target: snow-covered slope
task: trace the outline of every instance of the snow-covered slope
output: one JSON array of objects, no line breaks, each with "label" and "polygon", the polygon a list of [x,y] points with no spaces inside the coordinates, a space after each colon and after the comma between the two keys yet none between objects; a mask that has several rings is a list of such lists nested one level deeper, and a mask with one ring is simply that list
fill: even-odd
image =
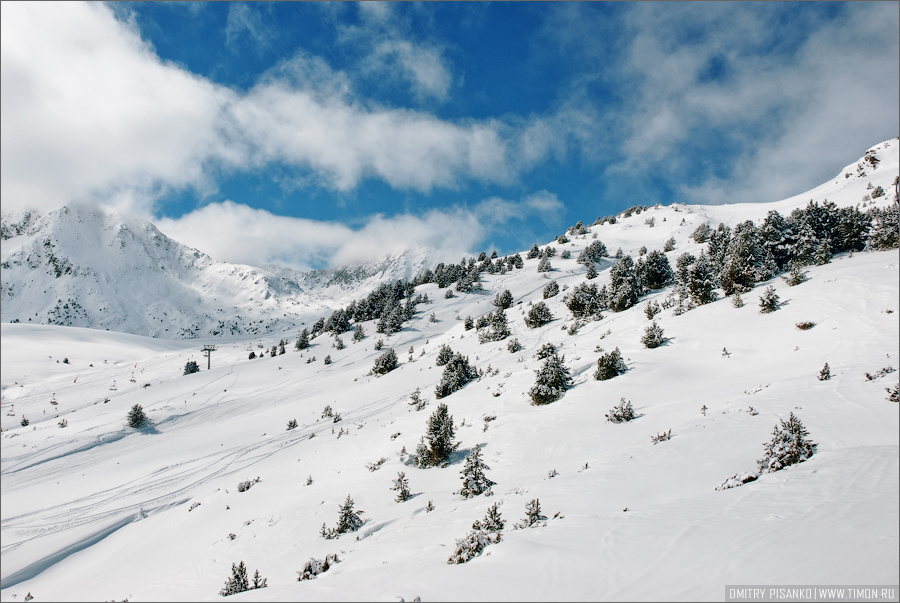
[{"label": "snow-covered slope", "polygon": [[174,339],[208,336],[230,337],[285,331],[308,322],[367,293],[381,283],[400,278],[410,279],[436,257],[434,250],[410,249],[364,266],[305,273],[275,267],[261,268],[216,262],[204,254],[173,241],[149,223],[98,208],[68,206],[39,218],[33,211],[4,216],[2,224],[2,321],[86,327]]},{"label": "snow-covered slope", "polygon": [[[900,337],[900,253],[896,250],[839,255],[826,265],[809,267],[809,281],[790,288],[780,277],[757,285],[739,309],[724,298],[677,316],[668,308],[656,317],[669,342],[655,350],[642,347],[646,302],[575,329],[562,297],[585,278],[585,267],[574,260],[595,234],[612,250],[660,249],[669,236],[677,241],[673,256],[700,246],[687,238],[700,222],[759,220],[772,208],[784,214],[814,198],[855,205],[871,183],[887,190],[897,173],[897,141],[888,142],[877,170],[783,202],[750,206],[657,207],[556,245],[572,258],[553,257],[551,273],[537,273],[538,259],[525,260],[524,269],[483,276],[486,292],[445,297],[435,283],[417,288],[431,299],[398,334],[379,336],[372,321],[363,325],[369,336],[338,351],[324,334],[307,351],[249,360],[248,353],[269,346],[290,332],[237,340],[166,341],[105,331],[4,323],[2,333],[0,599],[21,601],[29,591],[37,600],[222,600],[217,594],[240,560],[267,579],[268,587],[230,596],[234,601],[347,600],[722,600],[728,585],[896,585],[900,578],[900,411],[884,390],[896,386]],[[727,477],[754,470],[775,425],[793,412],[819,447],[811,459],[737,488],[715,491]],[[461,445],[446,468],[417,469],[410,459],[438,402],[447,403]],[[552,405],[532,406],[528,394],[540,363],[534,355],[545,342],[559,346],[574,386]],[[481,344],[461,319],[491,312],[493,296],[507,288],[516,300],[506,316],[523,349],[511,354],[504,341]],[[495,502],[507,523],[502,539],[462,566],[446,563],[456,545]],[[442,371],[434,359],[443,344],[468,357],[483,376],[445,399],[434,399]],[[483,452],[494,494],[465,499],[458,495],[464,459],[478,444]],[[367,520],[360,530],[330,540],[320,537],[321,525],[333,526],[348,494]],[[593,379],[599,355],[619,347],[629,371],[606,382]],[[401,366],[384,376],[372,375],[378,339],[397,352]],[[305,561],[336,553],[341,561],[311,581],[296,581]],[[541,328],[526,328],[523,315],[539,300],[547,303],[555,319]],[[514,531],[531,500],[539,499],[547,524]],[[639,415],[630,423],[610,424],[604,417],[624,397]],[[758,313],[757,296],[771,284],[783,303],[771,314]],[[137,403],[147,412],[152,425],[138,431],[126,427],[126,413]],[[399,504],[390,485],[402,470],[409,481],[412,498]],[[418,413],[408,402],[417,387],[429,404]],[[218,342],[210,371],[198,348]],[[544,301],[542,290],[553,279],[562,293]],[[187,360],[199,361],[200,373],[182,375]],[[653,444],[650,437],[670,430],[673,439]],[[342,416],[339,422],[322,415],[326,405]],[[258,479],[248,491],[238,492],[238,483]],[[833,378],[816,378],[827,361]],[[594,282],[607,283],[609,261]],[[644,298],[662,302],[667,289]]]}]

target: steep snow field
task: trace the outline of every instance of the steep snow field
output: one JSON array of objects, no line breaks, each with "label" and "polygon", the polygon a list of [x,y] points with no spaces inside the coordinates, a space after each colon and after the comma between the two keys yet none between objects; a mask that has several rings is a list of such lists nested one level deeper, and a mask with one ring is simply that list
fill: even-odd
[{"label": "steep snow field", "polygon": [[[215,600],[237,561],[268,579],[268,587],[230,596],[233,601],[346,600],[723,600],[728,584],[898,584],[900,573],[900,411],[886,396],[900,373],[879,370],[900,367],[900,255],[897,250],[836,256],[830,264],[808,268],[810,280],[791,288],[779,277],[744,294],[745,307],[734,308],[729,297],[676,316],[669,308],[656,317],[669,341],[658,349],[642,347],[646,301],[662,301],[669,289],[650,293],[636,306],[568,333],[571,317],[560,294],[546,301],[555,319],[537,330],[525,327],[524,314],[551,278],[570,290],[584,280],[585,267],[574,260],[595,232],[610,250],[660,249],[671,235],[678,241],[669,258],[702,248],[687,238],[701,221],[732,223],[827,199],[843,205],[859,202],[869,180],[886,187],[897,172],[897,140],[885,148],[876,174],[837,179],[794,199],[761,205],[653,208],[560,245],[572,258],[552,257],[553,272],[541,275],[533,258],[519,271],[483,276],[484,293],[446,298],[434,283],[416,288],[431,299],[400,332],[385,338],[365,322],[366,339],[337,350],[324,334],[302,353],[292,349],[297,330],[252,338],[176,341],[59,326],[2,324],[2,565],[0,600],[74,600]],[[812,459],[724,492],[714,489],[732,475],[754,470],[777,422],[794,412],[819,447]],[[461,444],[448,467],[418,469],[412,454],[437,403],[447,403]],[[559,345],[575,384],[559,401],[539,407],[529,404],[540,345]],[[446,564],[455,544],[495,501],[507,523],[502,540],[465,565]],[[434,400],[441,372],[434,359],[442,343],[467,356],[485,375],[444,399]],[[482,345],[461,319],[493,311],[492,298],[508,288],[517,304],[507,310],[512,336]],[[478,444],[483,451],[494,495],[464,499],[457,494],[464,457]],[[365,511],[362,529],[328,541],[318,534],[323,523],[333,527],[347,494]],[[620,348],[629,371],[606,382],[593,379],[600,351]],[[371,375],[378,339],[397,352],[401,367],[383,376]],[[311,581],[296,581],[305,561],[335,552],[342,561]],[[639,418],[624,424],[610,424],[604,417],[622,397],[631,401]],[[512,530],[536,497],[548,519],[545,526]],[[758,296],[772,284],[783,304],[774,314],[759,314]],[[142,405],[152,424],[137,431],[126,427],[126,414],[134,404]],[[399,471],[405,472],[414,497],[399,504],[390,488]],[[248,352],[269,348],[284,336],[289,342],[287,354],[248,360]],[[418,387],[430,403],[420,412],[411,408],[408,397]],[[211,371],[199,348],[214,342]],[[327,404],[343,417],[339,423],[321,416]],[[671,429],[672,439],[654,445],[649,437]],[[191,358],[200,364],[201,373],[181,375]],[[506,343],[515,336],[525,349],[510,354]],[[603,261],[597,285],[607,282],[610,261]],[[816,377],[827,361],[833,377],[825,382]],[[243,493],[236,486],[258,477],[260,481]]]}]

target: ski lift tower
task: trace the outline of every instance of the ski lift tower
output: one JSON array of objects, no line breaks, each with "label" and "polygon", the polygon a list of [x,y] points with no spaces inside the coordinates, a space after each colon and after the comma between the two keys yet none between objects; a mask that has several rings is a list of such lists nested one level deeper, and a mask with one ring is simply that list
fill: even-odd
[{"label": "ski lift tower", "polygon": [[203,354],[207,357],[208,363],[208,370],[210,369],[211,363],[211,353],[218,348],[214,345],[204,345],[202,349]]}]

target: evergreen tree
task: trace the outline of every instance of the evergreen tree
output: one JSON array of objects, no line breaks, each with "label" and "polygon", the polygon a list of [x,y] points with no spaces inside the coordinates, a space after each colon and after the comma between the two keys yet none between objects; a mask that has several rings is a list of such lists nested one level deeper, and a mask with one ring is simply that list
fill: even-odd
[{"label": "evergreen tree", "polygon": [[525,318],[525,323],[528,328],[538,328],[550,322],[553,318],[553,317],[549,309],[549,307],[542,301],[532,306]]},{"label": "evergreen tree", "polygon": [[488,510],[485,516],[482,520],[476,520],[473,524],[472,529],[484,532],[493,543],[499,542],[502,538],[502,530],[505,528],[506,522],[499,511],[499,503],[495,502]]},{"label": "evergreen tree", "polygon": [[765,455],[758,462],[759,473],[770,473],[791,465],[802,462],[810,458],[816,451],[817,445],[808,438],[808,432],[799,419],[791,412],[787,421],[783,420],[774,428],[772,440],[764,444]]},{"label": "evergreen tree", "polygon": [[354,329],[353,338],[352,336],[354,342],[358,342],[365,338],[365,333],[362,324],[357,323]]},{"label": "evergreen tree", "polygon": [[466,457],[464,467],[461,472],[463,484],[460,490],[456,492],[465,498],[471,498],[487,491],[495,483],[486,476],[484,472],[490,468],[483,461],[481,455],[480,445],[476,445],[475,449]]},{"label": "evergreen tree", "polygon": [[609,308],[616,312],[621,312],[633,306],[637,303],[640,292],[640,287],[632,258],[626,255],[610,268],[609,299]]},{"label": "evergreen tree", "polygon": [[309,348],[309,333],[308,329],[304,328],[300,334],[296,342],[295,347],[296,350],[303,350]]},{"label": "evergreen tree", "polygon": [[559,293],[559,286],[556,281],[552,281],[546,285],[543,290],[543,299],[547,299],[551,298],[555,296]]},{"label": "evergreen tree", "polygon": [[818,375],[818,379],[823,381],[831,379],[830,369],[828,363],[826,362],[823,368]]},{"label": "evergreen tree", "polygon": [[558,350],[557,346],[549,342],[542,345],[538,350],[535,355],[536,359],[541,360],[548,358],[553,355],[557,354]]},{"label": "evergreen tree", "polygon": [[475,326],[474,322],[471,316],[467,316],[464,320],[464,329],[467,331],[473,329]]},{"label": "evergreen tree", "polygon": [[249,355],[248,354],[248,359],[254,359],[256,358],[256,354],[255,351],[251,351]]},{"label": "evergreen tree", "polygon": [[200,370],[199,366],[197,362],[190,359],[185,365],[183,375],[187,375],[199,372]]},{"label": "evergreen tree", "polygon": [[334,531],[338,534],[357,531],[364,523],[360,516],[363,512],[353,510],[355,504],[349,494],[340,508],[340,513],[337,525]]},{"label": "evergreen tree", "polygon": [[516,527],[524,528],[528,528],[547,520],[547,517],[542,515],[539,499],[534,499],[526,504],[526,518]]},{"label": "evergreen tree", "polygon": [[674,279],[674,273],[666,255],[658,250],[654,250],[648,254],[641,264],[641,269],[638,273],[640,283],[642,288],[648,290],[655,290],[666,286],[672,283]]},{"label": "evergreen tree", "polygon": [[251,588],[252,589],[265,588],[267,585],[267,578],[262,578],[260,574],[258,568],[254,574],[253,582]]},{"label": "evergreen tree", "polygon": [[760,313],[770,313],[775,311],[778,309],[780,297],[775,292],[774,287],[770,285],[766,289],[764,293],[760,298]]},{"label": "evergreen tree", "polygon": [[331,356],[327,354],[323,361],[325,365],[329,365],[333,363]]},{"label": "evergreen tree", "polygon": [[146,416],[144,413],[141,405],[135,404],[128,413],[128,425],[132,428],[140,428],[146,420]]},{"label": "evergreen tree", "polygon": [[715,290],[715,280],[713,271],[713,267],[706,254],[702,252],[689,268],[689,274],[688,291],[691,301],[698,305],[710,303],[716,300],[718,296]]},{"label": "evergreen tree", "polygon": [[560,399],[571,386],[572,380],[569,374],[569,370],[564,364],[564,357],[553,354],[544,360],[542,367],[536,371],[536,383],[529,391],[529,395],[534,405],[541,405],[548,404]]},{"label": "evergreen tree", "polygon": [[376,360],[372,370],[376,374],[383,375],[396,369],[399,364],[396,354],[392,348],[386,351],[380,356]]},{"label": "evergreen tree", "polygon": [[473,380],[478,378],[478,373],[468,362],[468,358],[459,354],[455,354],[445,365],[441,380],[436,389],[435,394],[438,399],[445,397],[460,389]]},{"label": "evergreen tree", "polygon": [[448,345],[444,344],[439,347],[436,359],[436,366],[442,366],[446,365],[448,361],[452,359],[454,353]]},{"label": "evergreen tree", "polygon": [[693,232],[690,237],[697,243],[703,243],[708,242],[711,231],[711,229],[708,224],[704,222],[699,225]]},{"label": "evergreen tree", "polygon": [[395,499],[396,502],[404,502],[410,498],[410,494],[408,482],[404,472],[398,472],[398,476],[394,481],[391,489],[397,491],[398,493]]},{"label": "evergreen tree", "polygon": [[670,237],[666,242],[663,249],[664,252],[670,252],[675,250],[676,246],[676,241],[674,237]]},{"label": "evergreen tree", "polygon": [[608,421],[614,423],[621,423],[630,421],[636,418],[631,402],[621,398],[619,404],[611,409],[609,413],[605,415]]},{"label": "evergreen tree", "polygon": [[551,272],[553,269],[549,258],[544,256],[539,262],[537,268],[537,272],[540,273]]},{"label": "evergreen tree", "polygon": [[799,263],[792,262],[790,272],[787,278],[784,277],[789,286],[795,286],[808,280],[808,271],[804,271]]},{"label": "evergreen tree", "polygon": [[224,588],[218,593],[222,596],[226,596],[246,591],[250,589],[250,585],[247,573],[247,569],[243,561],[238,564],[232,564],[232,576],[227,580]]},{"label": "evergreen tree", "polygon": [[576,263],[588,264],[599,263],[607,254],[607,248],[599,239],[595,239],[589,244],[583,250],[576,259]]},{"label": "evergreen tree", "polygon": [[598,365],[594,375],[595,380],[607,380],[619,375],[627,371],[627,367],[623,359],[618,347],[611,352],[602,355],[598,360]]},{"label": "evergreen tree", "polygon": [[480,329],[478,334],[480,343],[495,341],[499,341],[510,335],[506,316],[503,308],[498,307],[494,313],[487,315],[488,319],[484,328]]},{"label": "evergreen tree", "polygon": [[493,302],[493,305],[501,309],[507,309],[513,305],[513,297],[510,291],[507,289],[501,293],[496,295]]},{"label": "evergreen tree", "polygon": [[659,347],[665,343],[664,332],[662,328],[654,321],[651,326],[647,327],[644,334],[641,339],[642,342],[645,347],[650,349]]},{"label": "evergreen tree", "polygon": [[427,421],[426,432],[417,449],[414,460],[417,467],[423,467],[438,466],[448,461],[450,454],[458,448],[460,442],[454,442],[455,432],[453,425],[453,419],[446,404],[441,403]]}]

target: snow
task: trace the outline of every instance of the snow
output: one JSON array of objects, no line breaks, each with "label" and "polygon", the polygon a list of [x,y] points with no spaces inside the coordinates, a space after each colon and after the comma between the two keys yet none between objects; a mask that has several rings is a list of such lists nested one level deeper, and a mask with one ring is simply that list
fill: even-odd
[{"label": "snow", "polygon": [[[567,333],[571,315],[562,303],[567,290],[546,301],[556,319],[537,330],[525,327],[524,316],[549,281],[532,259],[520,270],[483,277],[486,292],[446,298],[434,283],[416,288],[431,299],[398,334],[378,335],[373,322],[363,324],[368,337],[337,351],[323,334],[303,353],[293,350],[296,328],[252,336],[176,340],[56,325],[2,324],[2,499],[0,600],[101,601],[215,600],[236,562],[268,579],[268,587],[230,596],[233,601],[356,600],[721,600],[728,584],[898,584],[900,573],[900,411],[886,398],[900,371],[868,380],[864,374],[900,365],[900,253],[894,250],[836,256],[830,264],[808,268],[810,280],[792,288],[779,278],[757,285],[738,310],[725,298],[675,317],[670,308],[655,317],[670,341],[655,350],[641,346],[647,300],[663,301],[666,290],[645,296],[637,306]],[[678,243],[670,257],[702,247],[687,238],[700,221],[737,223],[826,198],[840,205],[858,203],[870,181],[887,189],[897,172],[897,140],[878,146],[882,164],[864,177],[839,178],[791,200],[742,206],[655,207],[556,247],[573,251],[571,260],[552,258],[551,278],[570,290],[585,278],[575,259],[596,231],[609,250],[659,249],[671,235]],[[410,459],[438,402],[433,393],[443,370],[433,362],[443,343],[489,374],[445,398],[462,444],[446,468],[417,469]],[[775,425],[793,411],[819,446],[812,459],[724,492],[714,489],[732,475],[754,470]],[[540,363],[533,355],[547,341],[558,345],[575,384],[559,401],[537,408],[527,398]],[[494,311],[491,300],[508,288],[517,304],[507,311],[510,329],[525,349],[511,355],[506,340],[481,344],[461,319]],[[495,502],[508,524],[501,540],[464,565],[446,564],[456,544]],[[464,457],[480,444],[494,495],[464,499],[457,494]],[[349,493],[366,522],[360,530],[328,541],[318,534],[323,523],[332,528]],[[605,382],[593,380],[600,348],[620,349],[629,371]],[[381,377],[370,374],[379,337],[397,352],[401,367]],[[296,581],[306,561],[336,552],[342,561],[309,581]],[[539,498],[547,526],[512,530],[534,498]],[[639,416],[629,423],[611,424],[603,416],[624,397]],[[784,304],[772,314],[758,313],[758,295],[772,284]],[[141,404],[151,423],[138,431],[126,427],[126,415],[134,404]],[[283,337],[289,341],[286,355],[249,360],[248,352],[270,347]],[[391,486],[399,471],[405,472],[413,497],[398,504]],[[408,403],[416,386],[430,403],[418,413]],[[217,343],[209,371],[199,349]],[[327,404],[343,416],[339,424],[320,415]],[[650,436],[672,429],[672,440],[652,445]],[[187,360],[198,361],[200,373],[182,375]],[[603,263],[597,285],[607,282],[609,262]],[[236,485],[259,477],[260,481],[241,493]],[[833,378],[816,378],[827,361]],[[805,320],[816,323],[809,331],[794,327]],[[376,471],[366,468],[383,457],[387,459]]]}]

